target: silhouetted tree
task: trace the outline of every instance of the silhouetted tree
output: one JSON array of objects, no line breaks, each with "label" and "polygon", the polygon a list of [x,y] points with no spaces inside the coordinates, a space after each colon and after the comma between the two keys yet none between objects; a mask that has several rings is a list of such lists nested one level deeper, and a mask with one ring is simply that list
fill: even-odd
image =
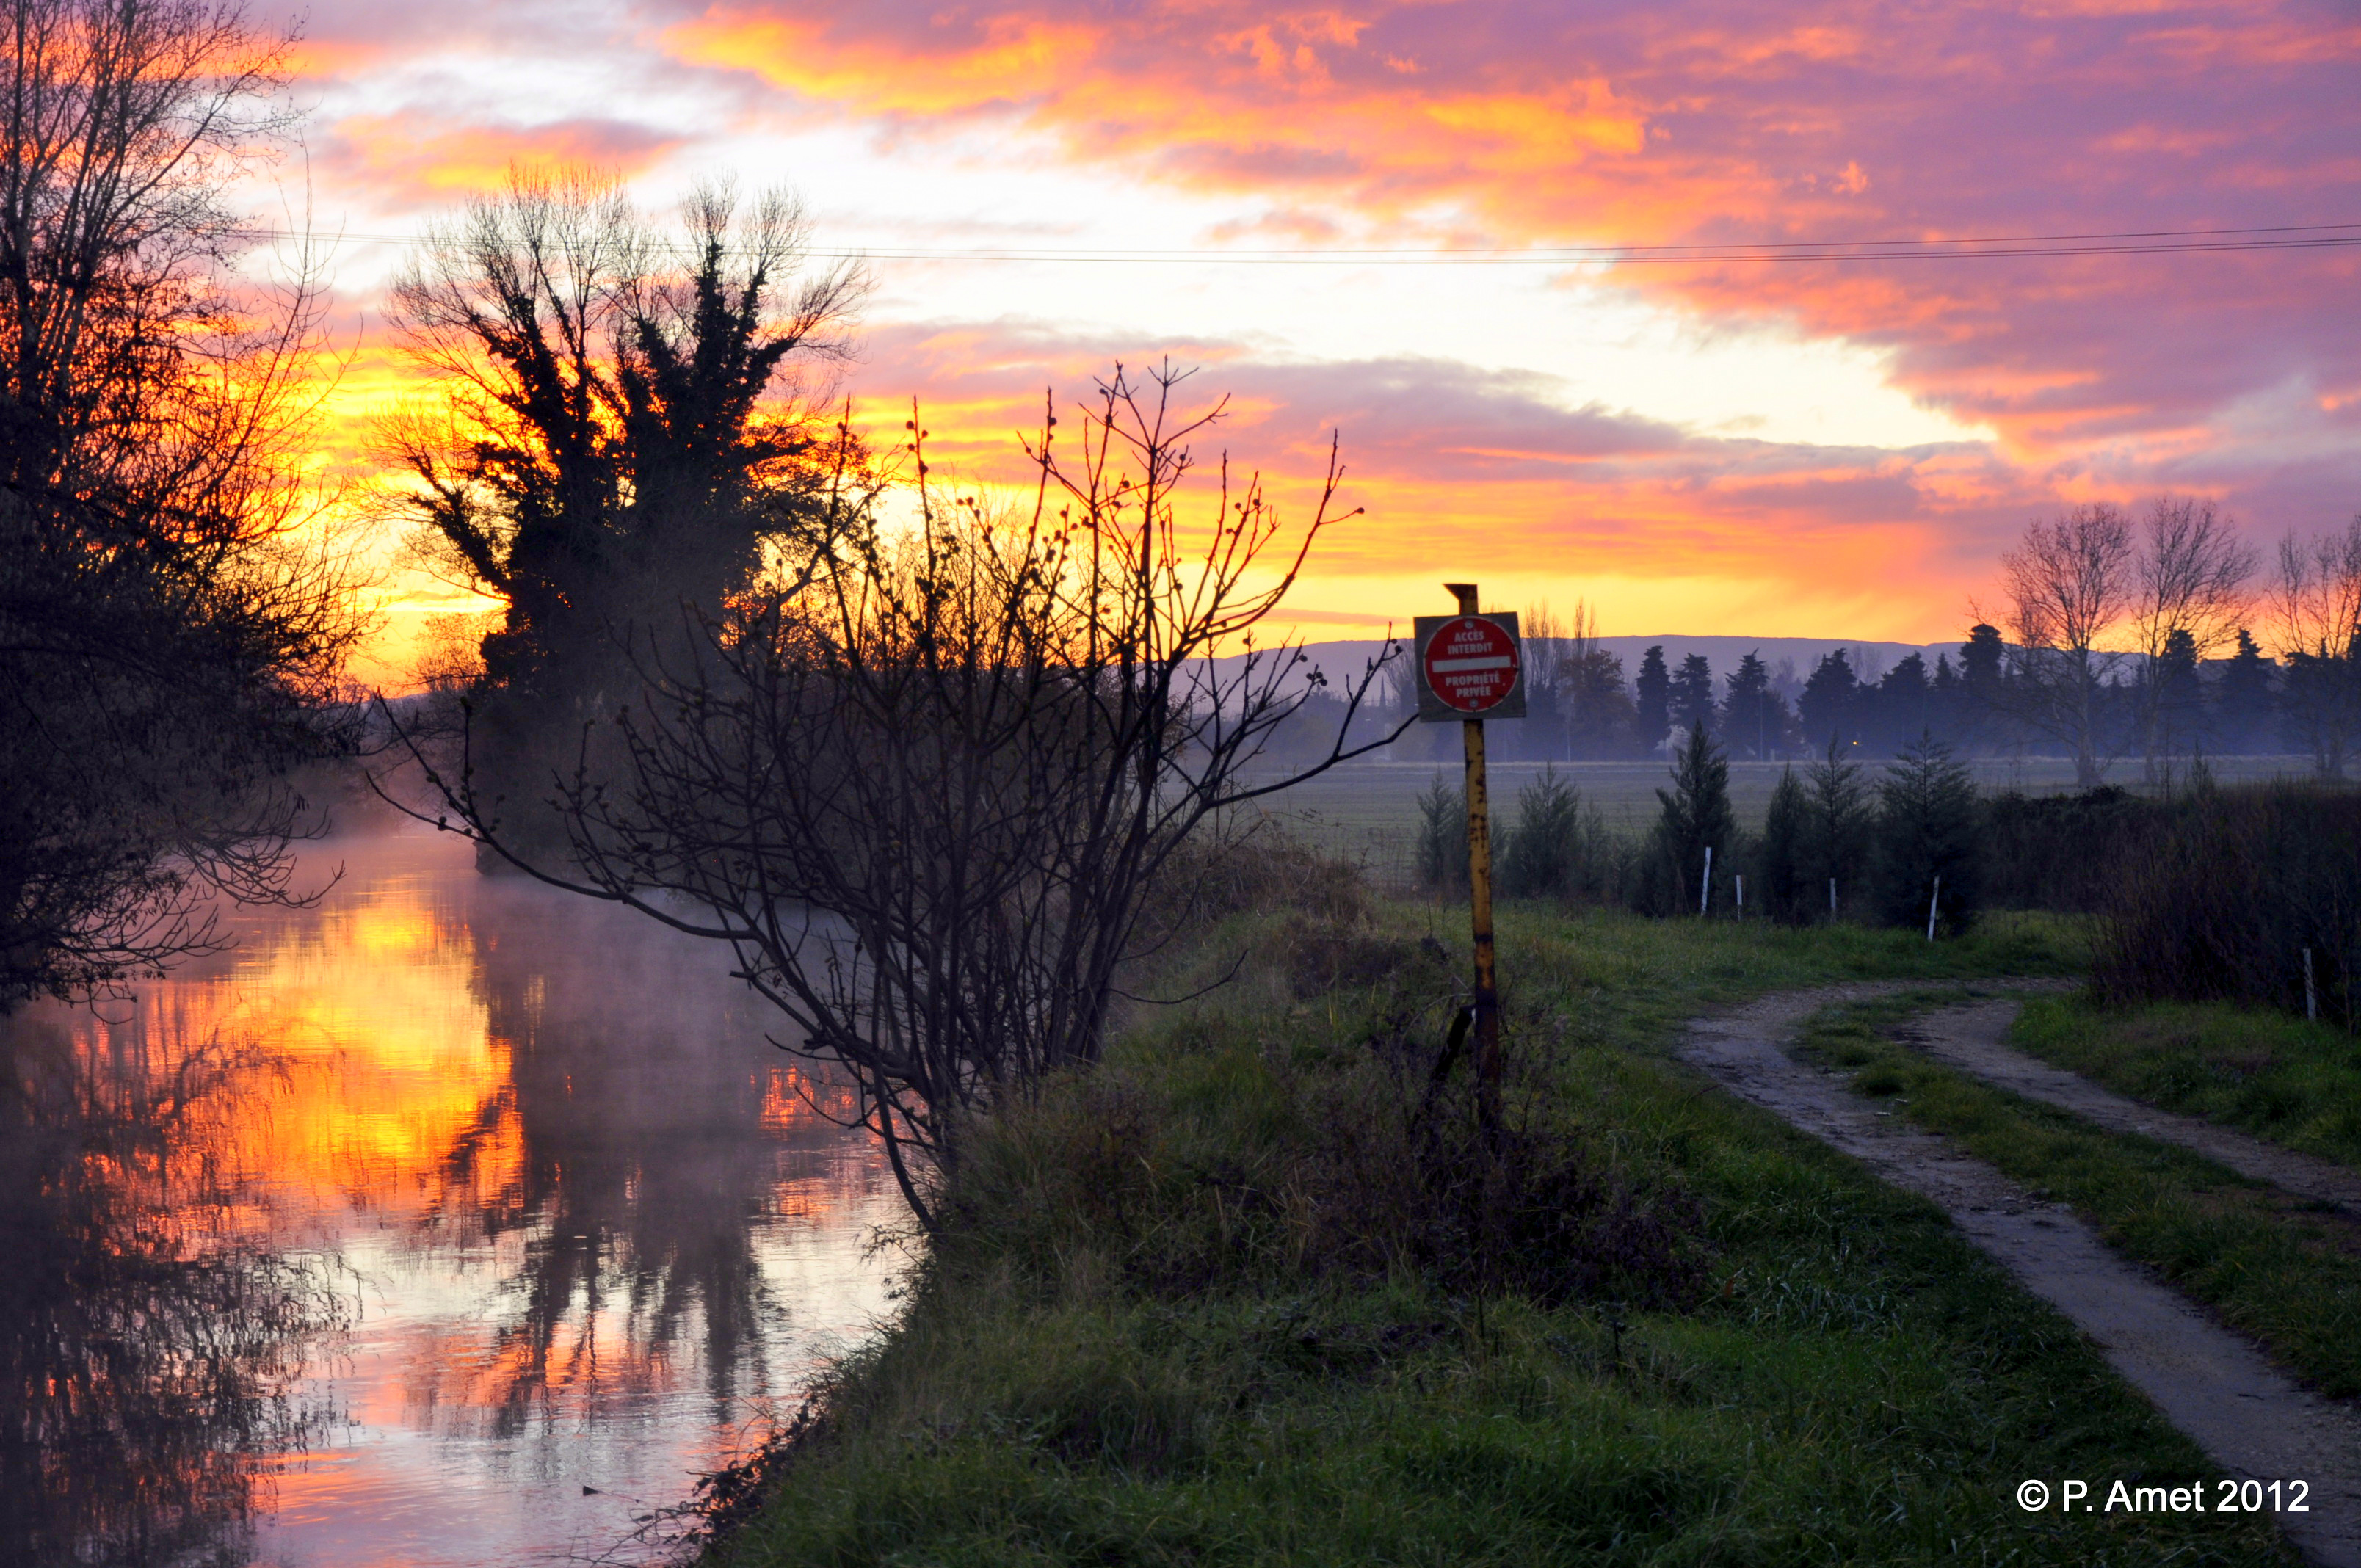
[{"label": "silhouetted tree", "polygon": [[1713,727],[1716,707],[1711,664],[1704,655],[1694,653],[1686,656],[1670,684],[1668,694],[1669,709],[1673,722],[1692,732],[1708,732]]},{"label": "silhouetted tree", "polygon": [[2312,752],[2316,771],[2325,777],[2342,776],[2346,751],[2361,729],[2361,515],[2342,531],[2301,542],[2291,533],[2281,542],[2271,605],[2277,637],[2287,662],[2280,689],[2280,714],[2290,739]]},{"label": "silhouetted tree", "polygon": [[1929,715],[1929,726],[1936,734],[1956,744],[1964,745],[1970,737],[1970,727],[1965,711],[1964,688],[1958,671],[1947,652],[1938,653],[1938,663],[1928,683],[1927,705]]},{"label": "silhouetted tree", "polygon": [[2257,566],[2254,554],[2211,499],[2161,495],[2143,510],[2135,598],[2128,618],[2143,655],[2141,676],[2134,689],[2139,740],[2151,783],[2161,778],[2172,757],[2198,741],[2197,665],[2230,644],[2250,600],[2245,587]]},{"label": "silhouetted tree", "polygon": [[[514,172],[505,192],[474,201],[456,222],[436,229],[393,290],[393,309],[417,360],[438,376],[445,413],[394,422],[388,433],[412,482],[400,497],[423,554],[453,579],[505,605],[504,624],[486,637],[471,744],[486,797],[510,796],[512,819],[550,794],[586,723],[631,695],[639,657],[678,658],[766,561],[808,559],[826,515],[818,490],[848,433],[814,418],[795,367],[844,358],[846,321],[862,289],[858,271],[842,265],[805,271],[807,221],[794,200],[777,192],[745,203],[726,185],[700,188],[671,236],[639,217],[613,183],[586,176]],[[533,815],[545,844],[557,834],[554,821]]]},{"label": "silhouetted tree", "polygon": [[2202,749],[2207,738],[2197,644],[2188,631],[2177,629],[2168,635],[2161,652],[2141,671],[2141,704],[2144,714],[2151,774],[2161,779],[2173,760]]},{"label": "silhouetted tree", "polygon": [[1763,909],[1770,917],[1793,924],[1811,920],[1825,905],[1814,847],[1812,804],[1803,785],[1790,768],[1784,770],[1768,805],[1763,836],[1755,859]]},{"label": "silhouetted tree", "polygon": [[1846,651],[1840,647],[1823,656],[1807,680],[1797,706],[1806,741],[1818,751],[1837,742],[1850,745],[1856,738],[1859,685]]},{"label": "silhouetted tree", "polygon": [[1998,628],[1980,621],[1971,629],[1968,640],[1961,645],[1960,675],[1964,733],[1984,745],[2003,741],[2007,708],[2004,691],[2006,650]]},{"label": "silhouetted tree", "polygon": [[2000,689],[2012,721],[2061,746],[2074,761],[2078,785],[2088,790],[2101,783],[2110,756],[2103,693],[2123,660],[2121,654],[2100,647],[2100,641],[2131,610],[2139,576],[2131,521],[2118,506],[2099,501],[2029,523],[2021,544],[2003,558],[2015,644],[2010,650],[2009,678]]},{"label": "silhouetted tree", "polygon": [[1648,903],[1659,912],[1675,914],[1697,911],[1704,886],[1708,849],[1714,850],[1714,885],[1726,885],[1741,849],[1736,819],[1728,796],[1728,762],[1705,728],[1692,728],[1672,768],[1672,790],[1657,789],[1661,813],[1652,839],[1644,893]]},{"label": "silhouetted tree", "polygon": [[348,578],[302,483],[300,452],[320,306],[315,280],[302,272],[275,295],[238,272],[253,240],[227,205],[232,188],[290,129],[276,99],[283,47],[250,30],[234,9],[138,0],[16,0],[0,11],[10,34],[0,78],[10,123],[0,150],[0,1010],[33,993],[83,994],[214,944],[209,895],[272,902],[290,897],[288,840],[319,824],[289,775],[339,745],[328,717],[344,656],[362,628]]},{"label": "silhouetted tree", "polygon": [[1942,743],[1924,735],[1903,750],[1878,785],[1880,807],[1876,821],[1875,884],[1880,916],[1888,924],[1923,927],[1933,902],[1940,929],[1963,930],[1972,917],[1977,901],[1977,802],[1971,774]]},{"label": "silhouetted tree", "polygon": [[2276,744],[2277,699],[2273,666],[2249,631],[2242,628],[2236,633],[2235,652],[2224,663],[2214,694],[2213,731],[2225,748],[2236,752],[2252,752]]},{"label": "silhouetted tree", "polygon": [[1645,650],[1635,683],[1637,739],[1642,750],[1653,751],[1667,740],[1672,723],[1671,684],[1663,648],[1659,645]]},{"label": "silhouetted tree", "polygon": [[[1833,902],[1832,915],[1861,905],[1863,881],[1869,855],[1872,823],[1867,786],[1841,742],[1831,740],[1823,755],[1807,769],[1805,783],[1809,806],[1806,864],[1809,866],[1814,903],[1822,908]],[[1828,899],[1829,883],[1835,883],[1834,899]]]},{"label": "silhouetted tree", "polygon": [[1728,679],[1722,714],[1722,732],[1731,745],[1746,747],[1758,760],[1768,760],[1784,742],[1789,721],[1784,700],[1771,685],[1769,671],[1756,653],[1750,652],[1742,657],[1738,668]]}]

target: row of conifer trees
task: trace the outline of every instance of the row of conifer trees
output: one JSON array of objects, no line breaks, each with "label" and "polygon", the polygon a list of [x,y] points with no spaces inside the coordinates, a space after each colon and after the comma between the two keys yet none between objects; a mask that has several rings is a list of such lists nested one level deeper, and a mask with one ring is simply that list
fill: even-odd
[{"label": "row of conifer trees", "polygon": [[[1730,800],[1728,760],[1710,735],[1695,730],[1674,761],[1654,822],[1640,836],[1612,832],[1571,781],[1549,769],[1518,793],[1514,811],[1494,828],[1496,877],[1501,896],[1616,904],[1644,914],[1763,917],[1798,924],[1829,918],[1924,927],[1933,912],[1938,932],[1964,929],[1978,905],[1983,813],[1969,772],[1942,742],[1923,735],[1876,773],[1836,751],[1781,775],[1760,833],[1741,828]],[[1464,888],[1467,875],[1464,795],[1440,777],[1422,797],[1417,871],[1423,884],[1439,891]]]}]

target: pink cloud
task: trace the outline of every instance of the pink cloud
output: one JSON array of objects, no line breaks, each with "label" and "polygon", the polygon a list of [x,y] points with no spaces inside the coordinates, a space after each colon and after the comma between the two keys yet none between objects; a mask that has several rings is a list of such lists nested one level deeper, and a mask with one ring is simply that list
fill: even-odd
[{"label": "pink cloud", "polygon": [[[777,0],[725,0],[662,28],[674,57],[906,133],[995,118],[1054,139],[1071,159],[1123,167],[1186,186],[1239,192],[1341,225],[1452,224],[1507,243],[1759,241],[2244,227],[2361,217],[2360,21],[2316,0],[1921,6],[1862,0],[1798,12],[1708,0],[1574,9],[1536,4],[1380,5],[1282,11],[1222,0],[1074,14],[887,4],[849,9]],[[2282,250],[2258,254],[1621,269],[1618,279],[1726,319],[1769,321],[1893,349],[1899,384],[1930,404],[1993,426],[2020,462],[2096,472],[2151,444],[2163,455],[2260,389],[2342,375],[2361,349],[2360,252]]]}]

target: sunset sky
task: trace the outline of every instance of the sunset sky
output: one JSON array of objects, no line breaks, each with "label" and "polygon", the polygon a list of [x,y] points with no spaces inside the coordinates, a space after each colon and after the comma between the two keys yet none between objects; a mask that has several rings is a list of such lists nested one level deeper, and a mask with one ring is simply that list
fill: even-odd
[{"label": "sunset sky", "polygon": [[[1335,533],[1292,606],[1307,635],[1354,637],[1444,606],[1440,579],[1474,576],[1498,602],[1592,600],[1607,630],[1935,640],[1953,637],[2027,518],[2079,501],[2180,490],[2219,498],[2258,541],[2338,526],[2361,507],[2361,247],[1879,261],[1631,263],[1417,258],[1467,248],[1917,239],[2361,225],[2361,13],[2351,2],[2066,0],[2016,5],[1386,4],[1290,11],[1217,1],[1036,10],[963,5],[328,0],[309,9],[298,54],[308,154],[280,173],[332,233],[351,364],[335,406],[346,433],[402,388],[396,341],[375,304],[410,233],[522,161],[588,161],[621,172],[651,208],[716,172],[803,192],[823,249],[865,252],[877,282],[846,388],[879,412],[923,398],[939,460],[981,480],[1006,476],[1047,386],[1077,398],[1113,359],[1200,364],[1195,388],[1235,400],[1223,443],[1239,461],[1301,479],[1339,430],[1358,518]],[[394,596],[401,626],[444,601],[406,580]]]}]

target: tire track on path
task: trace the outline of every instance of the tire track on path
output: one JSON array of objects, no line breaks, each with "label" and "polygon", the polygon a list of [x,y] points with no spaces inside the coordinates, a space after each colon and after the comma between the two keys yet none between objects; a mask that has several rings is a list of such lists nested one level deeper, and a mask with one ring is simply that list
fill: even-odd
[{"label": "tire track on path", "polygon": [[1790,991],[1693,1022],[1678,1055],[1729,1090],[1861,1162],[1886,1180],[1937,1202],[1964,1234],[2011,1271],[2024,1287],[2061,1310],[2098,1344],[2113,1365],[2232,1476],[2264,1481],[2301,1477],[2312,1484],[2310,1513],[2276,1515],[2283,1532],[2309,1559],[2328,1568],[2361,1568],[2361,1422],[2348,1408],[2302,1390],[2247,1341],[2222,1327],[2144,1267],[2123,1258],[2065,1207],[2037,1201],[2020,1185],[1943,1139],[1875,1109],[1850,1091],[1845,1079],[1795,1060],[1786,1051],[1811,1016],[1824,1007],[1918,988],[1925,982],[1879,982]]},{"label": "tire track on path", "polygon": [[2136,1134],[2181,1146],[2244,1176],[2361,1216],[2361,1171],[2267,1142],[2244,1132],[2149,1106],[2021,1052],[2004,1043],[2020,1003],[2004,999],[1927,1012],[1894,1032],[1893,1036],[1936,1060],[2004,1090],[2057,1107],[2109,1131]]}]

